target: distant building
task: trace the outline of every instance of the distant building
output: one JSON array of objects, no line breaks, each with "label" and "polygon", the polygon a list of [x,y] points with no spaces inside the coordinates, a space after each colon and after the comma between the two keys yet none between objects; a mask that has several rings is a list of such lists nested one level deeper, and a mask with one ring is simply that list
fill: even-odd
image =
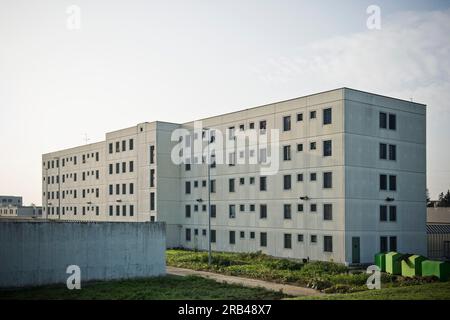
[{"label": "distant building", "polygon": [[0,217],[42,217],[42,207],[38,206],[23,206],[23,201],[21,196],[0,196]]},{"label": "distant building", "polygon": [[427,231],[428,253],[428,257],[432,259],[450,260],[450,207],[427,207]]}]

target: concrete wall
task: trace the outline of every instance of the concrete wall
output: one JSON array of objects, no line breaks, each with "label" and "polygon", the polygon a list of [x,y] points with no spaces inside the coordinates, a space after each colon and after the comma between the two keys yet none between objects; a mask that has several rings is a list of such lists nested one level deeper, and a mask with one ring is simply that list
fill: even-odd
[{"label": "concrete wall", "polygon": [[65,269],[70,265],[78,265],[81,270],[81,287],[85,281],[157,276],[165,274],[165,223],[157,223],[79,222],[48,222],[0,221],[0,287],[19,287],[61,283],[65,283],[69,275]]}]

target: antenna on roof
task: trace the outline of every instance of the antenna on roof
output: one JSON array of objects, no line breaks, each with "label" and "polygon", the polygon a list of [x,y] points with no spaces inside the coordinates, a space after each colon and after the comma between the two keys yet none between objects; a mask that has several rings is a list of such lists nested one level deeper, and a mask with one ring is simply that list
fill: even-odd
[{"label": "antenna on roof", "polygon": [[89,139],[90,140],[87,135],[87,133],[85,133],[84,136],[85,144],[88,144]]}]

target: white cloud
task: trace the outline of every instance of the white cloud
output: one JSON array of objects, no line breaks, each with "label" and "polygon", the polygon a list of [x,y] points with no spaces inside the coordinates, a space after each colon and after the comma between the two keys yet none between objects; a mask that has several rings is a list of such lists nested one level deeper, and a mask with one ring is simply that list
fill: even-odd
[{"label": "white cloud", "polygon": [[256,67],[257,74],[261,80],[275,87],[280,86],[291,88],[298,92],[299,87],[305,92],[312,92],[345,86],[406,99],[427,104],[428,130],[428,184],[432,196],[450,187],[450,151],[448,139],[450,135],[450,59],[450,10],[444,11],[416,12],[405,12],[382,18],[381,30],[370,30],[349,35],[331,38],[299,47],[295,53],[289,56],[273,57],[264,65]]}]

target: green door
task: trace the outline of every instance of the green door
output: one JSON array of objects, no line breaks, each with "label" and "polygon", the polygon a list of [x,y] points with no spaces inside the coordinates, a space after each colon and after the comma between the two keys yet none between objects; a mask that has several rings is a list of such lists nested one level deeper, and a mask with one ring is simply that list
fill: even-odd
[{"label": "green door", "polygon": [[358,237],[352,237],[352,263],[360,263],[360,238]]}]

